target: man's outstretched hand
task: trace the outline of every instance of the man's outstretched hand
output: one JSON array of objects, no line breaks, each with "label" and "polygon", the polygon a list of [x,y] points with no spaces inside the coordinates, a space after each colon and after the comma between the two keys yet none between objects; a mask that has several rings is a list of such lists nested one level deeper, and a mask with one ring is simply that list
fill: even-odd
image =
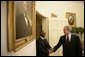
[{"label": "man's outstretched hand", "polygon": [[49,54],[53,53],[54,51],[53,47],[51,50],[50,48]]}]

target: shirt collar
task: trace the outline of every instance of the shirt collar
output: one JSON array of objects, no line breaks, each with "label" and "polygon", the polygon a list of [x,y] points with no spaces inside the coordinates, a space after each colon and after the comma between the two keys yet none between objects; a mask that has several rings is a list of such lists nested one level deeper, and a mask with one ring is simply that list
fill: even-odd
[{"label": "shirt collar", "polygon": [[40,38],[44,40],[44,39],[41,35]]},{"label": "shirt collar", "polygon": [[67,36],[71,37],[71,33]]},{"label": "shirt collar", "polygon": [[68,36],[70,41],[71,39],[71,33],[68,33],[70,34],[65,36],[67,37],[66,38],[68,37],[66,36]]}]

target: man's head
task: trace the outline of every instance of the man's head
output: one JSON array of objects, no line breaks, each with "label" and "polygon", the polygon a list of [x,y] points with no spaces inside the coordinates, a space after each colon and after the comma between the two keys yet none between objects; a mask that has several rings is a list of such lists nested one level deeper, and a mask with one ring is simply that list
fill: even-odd
[{"label": "man's head", "polygon": [[67,26],[66,27],[65,25],[63,30],[65,35],[69,35],[70,31],[71,31],[71,27]]},{"label": "man's head", "polygon": [[40,36],[45,37],[45,34],[47,34],[43,31],[41,31],[40,34]]}]

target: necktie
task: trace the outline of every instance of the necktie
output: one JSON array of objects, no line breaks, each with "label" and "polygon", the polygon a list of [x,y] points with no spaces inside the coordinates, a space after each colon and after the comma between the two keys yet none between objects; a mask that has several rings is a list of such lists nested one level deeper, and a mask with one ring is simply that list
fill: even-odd
[{"label": "necktie", "polygon": [[69,48],[70,46],[69,35],[68,37],[67,35],[67,44]]},{"label": "necktie", "polygon": [[67,36],[67,41],[69,44],[69,36]]}]

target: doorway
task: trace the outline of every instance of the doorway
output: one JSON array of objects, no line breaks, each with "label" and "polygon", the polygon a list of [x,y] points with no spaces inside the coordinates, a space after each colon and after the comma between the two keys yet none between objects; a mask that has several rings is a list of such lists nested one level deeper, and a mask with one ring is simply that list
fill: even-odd
[{"label": "doorway", "polygon": [[36,12],[36,40],[39,38],[41,30],[43,30],[43,22],[42,22],[45,17],[42,15],[37,11]]},{"label": "doorway", "polygon": [[48,21],[47,17],[44,16],[37,11],[36,11],[36,56],[38,53],[38,49],[40,48],[37,48],[38,47],[38,43],[37,42],[40,36],[40,32],[43,30],[46,34],[45,37],[48,41]]}]

